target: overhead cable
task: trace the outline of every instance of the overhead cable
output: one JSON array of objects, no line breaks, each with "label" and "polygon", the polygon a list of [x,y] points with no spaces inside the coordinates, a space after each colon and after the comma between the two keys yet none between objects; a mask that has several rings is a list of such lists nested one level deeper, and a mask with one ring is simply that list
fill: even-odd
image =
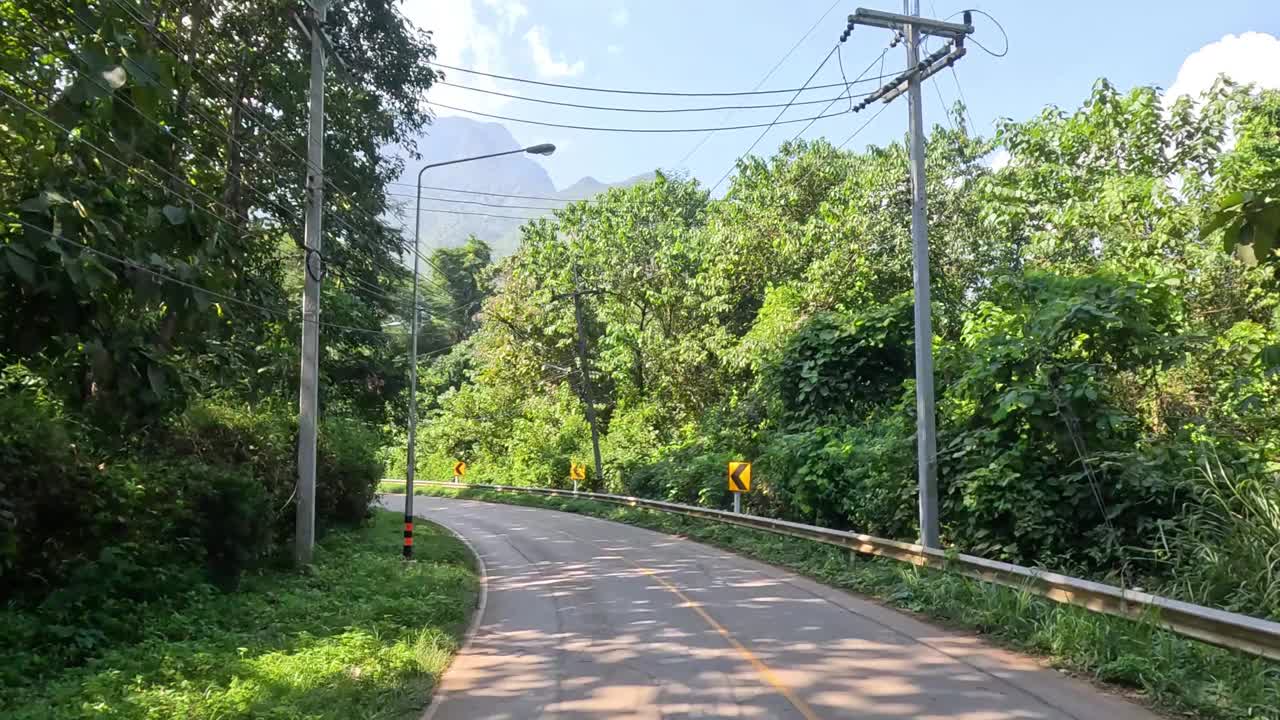
[{"label": "overhead cable", "polygon": [[427,101],[438,107],[488,118],[541,126],[599,132],[656,134],[685,133],[737,130],[760,128],[771,128],[776,125],[803,122],[811,120],[848,114],[848,111],[782,121],[731,126],[690,128],[632,128],[577,125],[539,121],[481,112],[448,105],[437,102]]},{"label": "overhead cable", "polygon": [[[781,94],[844,87],[844,83],[834,83],[809,86],[801,88],[784,88],[763,90],[720,92],[642,91],[644,90],[604,88],[555,83],[485,72],[433,62],[434,66],[451,70],[487,77],[528,84],[599,93],[672,97],[721,97]],[[869,78],[866,82],[877,80]]]}]

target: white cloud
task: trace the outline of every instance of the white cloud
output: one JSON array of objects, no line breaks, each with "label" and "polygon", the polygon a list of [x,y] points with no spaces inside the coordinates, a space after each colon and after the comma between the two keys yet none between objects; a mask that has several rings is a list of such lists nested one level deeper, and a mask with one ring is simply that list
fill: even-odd
[{"label": "white cloud", "polygon": [[610,22],[616,27],[624,27],[629,21],[629,12],[626,6],[623,2],[618,2],[615,8],[610,15]]},{"label": "white cloud", "polygon": [[485,4],[497,14],[501,22],[502,33],[509,36],[513,34],[520,21],[528,16],[528,7],[518,0],[484,0]]},{"label": "white cloud", "polygon": [[571,77],[579,75],[585,70],[585,63],[580,60],[571,64],[564,60],[562,55],[560,60],[555,59],[544,38],[544,29],[540,26],[534,26],[524,36],[528,44],[537,74],[543,77]]},{"label": "white cloud", "polygon": [[[436,60],[440,63],[492,73],[503,73],[511,68],[505,54],[512,46],[516,27],[528,14],[528,8],[519,0],[405,0],[402,11],[419,28],[432,31],[438,54]],[[427,100],[484,112],[496,112],[509,103],[509,99],[441,85],[436,85],[428,93]],[[492,78],[445,70],[448,81],[482,89],[498,90],[497,84]],[[457,113],[438,107],[437,112],[444,115]]]},{"label": "white cloud", "polygon": [[611,55],[617,55],[621,54],[623,49],[621,45],[615,44],[611,44],[607,46],[607,52]]},{"label": "white cloud", "polygon": [[1011,156],[1007,149],[1003,148],[999,148],[986,157],[986,161],[991,170],[998,171],[1009,165]]},{"label": "white cloud", "polygon": [[1247,32],[1238,35],[1230,34],[1191,53],[1183,62],[1173,83],[1165,94],[1165,103],[1170,104],[1181,95],[1197,96],[1209,88],[1220,74],[1224,74],[1237,83],[1244,84],[1254,83],[1263,88],[1280,88],[1280,39],[1267,33]]}]

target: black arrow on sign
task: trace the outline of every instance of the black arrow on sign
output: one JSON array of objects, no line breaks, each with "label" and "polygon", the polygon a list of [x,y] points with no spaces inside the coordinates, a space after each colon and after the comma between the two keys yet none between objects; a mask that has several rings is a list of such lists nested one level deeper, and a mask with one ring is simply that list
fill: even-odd
[{"label": "black arrow on sign", "polygon": [[741,476],[748,466],[748,463],[738,463],[730,474],[730,480],[734,487],[733,490],[736,492],[745,492],[746,488],[745,483],[742,483]]}]

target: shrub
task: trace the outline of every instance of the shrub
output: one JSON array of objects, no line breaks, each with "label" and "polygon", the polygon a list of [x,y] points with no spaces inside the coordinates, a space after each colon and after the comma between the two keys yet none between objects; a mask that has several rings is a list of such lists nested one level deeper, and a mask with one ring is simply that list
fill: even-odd
[{"label": "shrub", "polygon": [[760,458],[761,477],[768,479],[761,489],[776,494],[779,504],[789,519],[897,539],[913,539],[917,535],[914,424],[914,415],[904,407],[896,406],[876,413],[863,422],[855,425],[818,427],[814,429],[775,435],[766,446]]},{"label": "shrub", "polygon": [[380,431],[356,421],[335,417],[326,417],[321,424],[317,454],[317,522],[322,525],[353,525],[366,519],[379,482],[383,475],[383,464],[379,457],[379,449],[383,443]]},{"label": "shrub", "polygon": [[8,366],[0,376],[0,580],[0,598],[33,587],[46,586],[64,576],[67,560],[93,546],[85,532],[86,516],[91,499],[84,498],[84,466],[77,458],[72,429],[62,415],[61,406],[46,395],[43,385],[20,366]]},{"label": "shrub", "polygon": [[1177,513],[1176,495],[1179,479],[1166,448],[1152,446],[1130,409],[1115,397],[1114,381],[1120,373],[1151,373],[1179,357],[1176,339],[1181,320],[1181,306],[1170,285],[1160,279],[1096,273],[1078,278],[1033,274],[1006,282],[968,318],[960,346],[950,349],[943,364],[949,379],[939,410],[939,488],[951,538],[976,554],[1020,563],[1083,564],[1101,568],[1126,562],[1127,548],[1148,538],[1159,520]]},{"label": "shrub", "polygon": [[810,427],[832,418],[856,415],[895,398],[903,381],[912,376],[913,330],[911,297],[905,294],[887,303],[853,315],[823,313],[810,318],[788,343],[778,364],[766,373],[773,390],[781,400],[787,423]]},{"label": "shrub", "polygon": [[198,488],[194,503],[201,542],[209,575],[215,584],[225,590],[237,588],[242,573],[269,550],[271,537],[270,516],[266,490],[250,470],[243,467],[205,467],[188,462],[179,466],[188,480]]}]

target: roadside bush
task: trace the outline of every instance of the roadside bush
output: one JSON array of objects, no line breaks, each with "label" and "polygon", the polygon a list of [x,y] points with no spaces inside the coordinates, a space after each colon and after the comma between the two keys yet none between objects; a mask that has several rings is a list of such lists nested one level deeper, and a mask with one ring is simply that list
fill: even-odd
[{"label": "roadside bush", "polygon": [[774,494],[788,519],[896,539],[912,540],[917,536],[914,414],[901,404],[878,412],[857,425],[827,426],[776,435],[766,445],[760,457],[761,478],[768,478],[760,489]]},{"label": "roadside bush", "polygon": [[322,525],[353,525],[366,519],[383,473],[383,465],[378,453],[383,441],[379,431],[358,422],[336,417],[328,417],[321,423],[317,453],[317,522]]},{"label": "roadside bush", "polygon": [[267,493],[263,485],[248,469],[241,467],[203,467],[186,461],[179,466],[188,480],[198,488],[194,505],[207,568],[212,582],[224,590],[236,589],[242,573],[258,560],[270,547],[271,527]]},{"label": "roadside bush", "polygon": [[960,345],[950,350],[943,365],[950,380],[939,404],[939,488],[949,536],[974,554],[1021,563],[1074,564],[1102,567],[1118,567],[1127,560],[1127,548],[1148,540],[1160,520],[1177,513],[1176,492],[1181,482],[1167,448],[1149,442],[1132,411],[1115,397],[1114,380],[1122,373],[1153,373],[1179,357],[1177,340],[1182,310],[1171,284],[1159,278],[1129,277],[1102,272],[1078,277],[1033,274],[1008,280],[968,317]]},{"label": "roadside bush", "polygon": [[84,497],[85,467],[77,457],[73,430],[62,414],[61,406],[46,394],[42,384],[21,366],[8,366],[0,376],[0,580],[0,599],[29,588],[47,585],[64,576],[69,559],[83,553],[92,545],[86,528],[88,507]]},{"label": "roadside bush", "polygon": [[903,383],[913,372],[913,332],[911,295],[902,295],[885,304],[852,315],[825,313],[810,318],[788,342],[778,363],[765,372],[772,390],[781,401],[785,422],[792,426],[810,427],[834,418],[855,417],[894,399]]},{"label": "roadside bush", "polygon": [[[509,467],[512,475],[519,479],[519,484],[530,484],[548,487],[572,487],[569,472],[571,462],[581,462],[590,466],[588,459],[592,457],[589,426],[585,419],[581,403],[566,382],[555,388],[554,394],[534,396],[524,402],[521,415],[515,419],[508,445]],[[599,480],[590,469],[586,483],[590,487],[598,487]]]},{"label": "roadside bush", "polygon": [[146,452],[159,457],[168,454],[188,458],[207,466],[226,466],[246,469],[264,491],[264,510],[271,519],[274,543],[286,543],[292,538],[294,529],[293,513],[289,512],[297,477],[296,446],[296,419],[290,410],[266,404],[254,406],[228,401],[212,400],[194,404],[173,420],[168,430],[154,435]]}]

